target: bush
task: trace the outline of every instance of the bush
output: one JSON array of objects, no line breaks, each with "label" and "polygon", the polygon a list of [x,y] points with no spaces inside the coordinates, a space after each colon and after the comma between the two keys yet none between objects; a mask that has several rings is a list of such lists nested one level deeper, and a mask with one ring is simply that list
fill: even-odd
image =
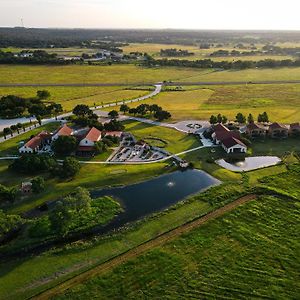
[{"label": "bush", "polygon": [[77,141],[75,137],[71,136],[60,136],[53,142],[52,147],[53,151],[58,155],[69,155],[76,150],[77,146]]},{"label": "bush", "polygon": [[72,157],[67,157],[63,162],[62,170],[61,175],[61,177],[65,178],[63,177],[69,178],[75,176],[79,171],[81,167],[81,166],[78,160]]},{"label": "bush", "polygon": [[44,178],[39,176],[40,177],[37,177],[31,180],[32,186],[32,191],[35,193],[39,193],[43,191],[45,187],[45,183]]}]

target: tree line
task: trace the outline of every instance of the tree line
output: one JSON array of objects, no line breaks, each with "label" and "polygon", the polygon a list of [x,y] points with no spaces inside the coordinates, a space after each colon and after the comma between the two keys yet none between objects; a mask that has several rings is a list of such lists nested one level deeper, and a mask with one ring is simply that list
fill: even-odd
[{"label": "tree line", "polygon": [[256,61],[239,60],[235,61],[214,61],[210,59],[196,60],[195,61],[174,59],[155,59],[151,57],[147,56],[147,59],[143,63],[143,65],[148,67],[161,66],[174,66],[178,67],[199,68],[203,68],[208,69],[212,68],[217,69],[223,69],[227,70],[232,69],[239,69],[262,68],[290,67],[300,67],[300,59],[294,60],[289,59],[281,60],[267,59]]},{"label": "tree line", "polygon": [[[255,122],[254,116],[250,113],[247,117],[243,114],[239,112],[237,114],[235,118],[235,122],[242,124],[246,123],[246,121],[250,124]],[[221,124],[225,124],[228,122],[228,118],[224,115],[219,114],[217,115],[211,115],[209,122],[213,125],[218,123]],[[269,121],[269,117],[267,113],[268,112],[262,112],[264,113],[258,115],[257,120],[260,123],[268,123]]]}]

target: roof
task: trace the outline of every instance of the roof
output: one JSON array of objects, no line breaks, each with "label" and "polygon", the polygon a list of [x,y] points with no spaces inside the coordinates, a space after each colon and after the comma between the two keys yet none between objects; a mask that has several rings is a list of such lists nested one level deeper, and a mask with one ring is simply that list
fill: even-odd
[{"label": "roof", "polygon": [[253,122],[254,123],[250,123],[247,125],[247,129],[251,130],[260,129],[265,130],[263,127]]},{"label": "roof", "polygon": [[214,126],[214,131],[217,132],[226,132],[230,131],[227,127],[220,123]]},{"label": "roof", "polygon": [[288,129],[283,125],[280,124],[276,122],[274,123],[272,123],[269,127],[269,129],[273,130],[280,129]]},{"label": "roof", "polygon": [[236,139],[240,138],[240,133],[236,131],[216,131],[215,134],[216,139],[219,141],[223,141],[223,140],[231,137],[238,138]]},{"label": "roof", "polygon": [[105,132],[105,136],[114,136],[121,137],[123,133],[124,132],[118,131],[107,131],[109,132]]},{"label": "roof", "polygon": [[300,123],[298,122],[299,123],[294,123],[290,124],[290,129],[292,130],[296,130],[294,129],[299,130],[300,130]]},{"label": "roof", "polygon": [[236,145],[239,145],[243,147],[247,148],[245,144],[238,139],[233,137],[230,137],[222,141],[222,143],[226,148],[230,148]]},{"label": "roof", "polygon": [[93,127],[94,128],[91,128],[85,137],[85,139],[86,139],[90,141],[95,142],[101,139],[101,130],[100,132],[97,128]]},{"label": "roof", "polygon": [[73,133],[73,129],[69,127],[65,124],[54,134],[56,134],[60,136],[69,136]]},{"label": "roof", "polygon": [[27,142],[24,146],[28,148],[35,149],[40,146],[42,142],[42,138],[40,136],[36,136],[34,137]]}]

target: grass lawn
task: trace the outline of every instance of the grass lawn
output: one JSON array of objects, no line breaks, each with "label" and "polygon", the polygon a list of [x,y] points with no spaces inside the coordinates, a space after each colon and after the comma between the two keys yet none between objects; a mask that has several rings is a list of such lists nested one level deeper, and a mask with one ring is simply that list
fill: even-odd
[{"label": "grass lawn", "polygon": [[7,95],[15,95],[23,97],[32,97],[36,96],[37,90],[45,89],[49,91],[51,95],[49,101],[55,101],[56,103],[60,103],[65,111],[70,111],[78,104],[85,104],[89,106],[101,105],[103,103],[108,103],[125,100],[136,98],[150,93],[149,91],[137,90],[129,90],[124,87],[119,87],[114,87],[40,87],[42,88],[34,87],[0,87],[0,97]]},{"label": "grass lawn", "polygon": [[259,298],[294,299],[298,297],[300,287],[298,278],[299,272],[299,260],[297,254],[299,250],[299,214],[295,212],[299,207],[299,202],[264,196],[255,201],[250,202],[219,218],[211,221],[165,245],[152,250],[143,255],[120,266],[105,275],[96,277],[78,286],[55,299],[106,299],[169,298],[201,298],[229,298],[240,299]]},{"label": "grass lawn", "polygon": [[174,154],[190,149],[200,146],[201,144],[199,140],[196,137],[185,134],[173,129],[142,123],[134,121],[124,121],[125,130],[133,134],[136,138],[138,140],[151,137],[155,138],[159,138],[166,142],[164,149]]}]

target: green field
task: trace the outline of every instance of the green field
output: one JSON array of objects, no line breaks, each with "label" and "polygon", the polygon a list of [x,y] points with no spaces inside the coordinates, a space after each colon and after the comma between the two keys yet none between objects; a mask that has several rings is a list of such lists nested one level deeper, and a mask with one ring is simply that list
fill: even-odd
[{"label": "green field", "polygon": [[15,95],[23,97],[35,97],[38,90],[45,89],[50,92],[51,96],[48,100],[53,101],[62,105],[64,110],[69,111],[73,109],[77,104],[85,104],[89,106],[100,105],[103,103],[109,103],[136,98],[150,93],[149,91],[137,90],[129,90],[124,87],[114,87],[40,87],[42,88],[34,87],[0,87],[0,97],[8,95]]},{"label": "green field", "polygon": [[176,299],[181,298],[212,299],[216,298],[237,299],[269,298],[278,299],[296,299],[299,294],[299,258],[297,254],[299,250],[299,214],[295,212],[299,207],[299,202],[283,200],[279,198],[263,196],[256,201],[251,202],[220,218],[212,221],[166,245],[152,250],[138,258],[126,263],[103,276],[92,279],[55,299],[136,299],[145,298]]},{"label": "green field", "polygon": [[[147,53],[151,55],[156,59],[161,58],[160,54],[160,50],[163,49],[163,50],[172,48],[184,50],[188,50],[189,52],[193,52],[194,54],[193,56],[181,57],[168,57],[168,59],[197,60],[207,59],[211,59],[215,61],[222,61],[245,60],[255,60],[255,61],[267,59],[283,60],[286,59],[294,59],[290,56],[282,55],[271,55],[241,56],[233,57],[235,56],[213,57],[210,56],[211,53],[222,49],[230,51],[234,50],[238,50],[240,49],[235,49],[233,45],[229,46],[219,47],[221,48],[201,49],[197,45],[192,46],[188,46],[175,44],[156,44],[144,43],[146,44],[140,43],[131,43],[130,45],[123,47],[124,53],[128,54],[131,52],[136,52]],[[251,51],[249,50],[239,50],[242,51]],[[262,45],[258,45],[259,49]]]},{"label": "green field", "polygon": [[1,83],[8,83],[12,84],[23,83],[114,83],[122,83],[126,84],[135,83],[167,81],[190,81],[194,82],[201,81],[243,81],[276,80],[300,80],[300,68],[286,68],[264,69],[258,69],[219,71],[191,68],[162,67],[150,68],[146,68],[130,64],[128,65],[96,66],[77,65],[63,66],[37,66],[15,65],[0,65],[0,73]]},{"label": "green field", "polygon": [[[163,92],[155,97],[154,99],[146,100],[145,103],[155,103],[161,106],[172,113],[172,121],[192,119],[208,120],[211,115],[220,113],[226,115],[230,120],[234,120],[237,113],[241,112],[246,115],[252,113],[255,118],[264,111],[268,112],[271,121],[276,121],[286,123],[299,121],[300,117],[300,84],[280,84],[276,85],[240,85],[218,86],[209,86],[202,88],[193,86],[185,87],[181,87],[186,91],[170,92]],[[132,107],[135,106],[131,104],[128,106]]]}]

